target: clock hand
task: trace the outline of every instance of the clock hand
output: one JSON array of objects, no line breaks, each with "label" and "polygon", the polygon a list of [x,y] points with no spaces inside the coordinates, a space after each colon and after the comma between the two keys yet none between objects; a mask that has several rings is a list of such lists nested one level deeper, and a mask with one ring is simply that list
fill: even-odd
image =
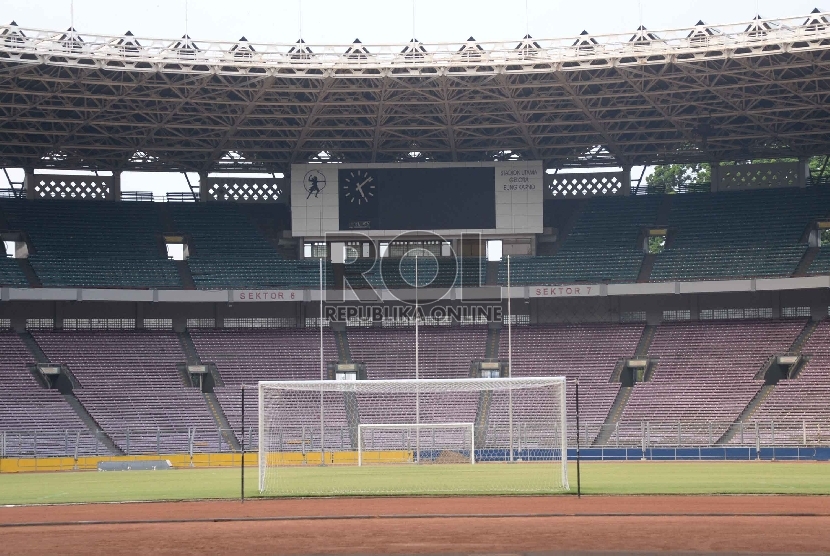
[{"label": "clock hand", "polygon": [[368,177],[368,178],[356,186],[357,191],[359,192],[364,199],[366,198],[365,194],[363,191],[363,187],[373,179],[372,177]]}]

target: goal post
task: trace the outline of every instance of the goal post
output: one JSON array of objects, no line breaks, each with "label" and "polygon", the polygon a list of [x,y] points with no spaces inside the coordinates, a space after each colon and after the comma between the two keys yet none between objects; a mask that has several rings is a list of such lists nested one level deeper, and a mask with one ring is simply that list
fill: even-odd
[{"label": "goal post", "polygon": [[[363,431],[373,431],[378,430],[387,432],[396,431],[415,432],[417,438],[415,451],[429,450],[429,458],[425,461],[434,461],[441,456],[436,455],[436,451],[442,452],[458,447],[460,456],[464,451],[468,451],[468,455],[463,455],[471,464],[475,464],[475,423],[428,423],[406,424],[358,424],[358,466],[364,466],[364,460],[366,433]],[[462,432],[462,438],[460,442],[451,440],[446,438],[446,433],[451,431]],[[420,434],[424,431],[431,432],[431,439],[422,439]],[[421,453],[417,453],[413,455],[415,462],[421,462]],[[441,437],[436,444],[436,432],[443,433]],[[374,463],[388,463],[381,458],[377,458]],[[411,439],[407,442],[411,447]],[[374,444],[374,438],[370,441]]]},{"label": "goal post", "polygon": [[262,495],[282,496],[412,494],[542,494],[568,491],[566,401],[566,381],[564,377],[330,381],[263,381],[259,383],[258,447],[259,490]]}]

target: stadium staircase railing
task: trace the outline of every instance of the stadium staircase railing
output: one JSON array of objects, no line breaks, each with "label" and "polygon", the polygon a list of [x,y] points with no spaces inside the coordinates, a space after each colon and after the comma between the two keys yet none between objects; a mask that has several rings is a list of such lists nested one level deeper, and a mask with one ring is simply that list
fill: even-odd
[{"label": "stadium staircase railing", "polygon": [[[63,398],[86,426],[92,435],[107,449],[112,453],[123,456],[125,452],[121,449],[103,429],[87,410],[71,389],[62,392]],[[30,333],[25,331],[18,334],[26,347],[37,363],[47,364],[52,363],[35,339]]]},{"label": "stadium staircase railing", "polygon": [[[608,444],[616,429],[626,405],[630,398],[635,386],[625,386],[621,385],[614,401],[603,424],[592,445],[595,446],[603,446]],[[657,328],[655,325],[647,325],[643,330],[642,334],[634,354],[635,357],[646,357]],[[619,372],[616,368],[614,379],[619,380]]]},{"label": "stadium staircase railing", "polygon": [[[757,393],[742,411],[735,421],[717,441],[715,445],[721,445],[730,443],[745,425],[751,421],[757,409],[772,395],[777,383],[772,383],[768,384],[764,384]],[[796,355],[800,355],[804,346],[821,321],[808,321],[788,351],[788,354]]]},{"label": "stadium staircase railing", "polygon": [[[229,422],[215,393],[211,391],[201,391],[204,399],[210,413],[213,418],[217,428],[228,445],[234,450],[241,450],[241,445]],[[203,363],[188,331],[176,332],[186,358],[187,364],[192,365],[199,365]],[[216,382],[222,385],[221,376],[217,376]],[[211,372],[219,373],[219,369],[215,369]]]},{"label": "stadium staircase railing", "polygon": [[[357,449],[359,434],[360,416],[357,396],[355,392],[343,392],[345,414],[348,428],[350,445],[351,449]],[[345,326],[333,326],[332,331],[334,332],[338,355],[338,361],[342,364],[349,364],[354,362],[350,350],[347,332]]]}]

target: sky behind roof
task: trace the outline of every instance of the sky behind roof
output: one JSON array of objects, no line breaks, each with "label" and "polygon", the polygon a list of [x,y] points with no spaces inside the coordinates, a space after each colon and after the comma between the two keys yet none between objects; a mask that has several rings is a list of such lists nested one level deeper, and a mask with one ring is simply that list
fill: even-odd
[{"label": "sky behind roof", "polygon": [[[413,36],[413,0],[249,0],[242,2],[195,0],[185,0],[74,0],[74,9],[70,9],[73,0],[0,0],[0,21],[7,23],[14,20],[22,27],[61,30],[69,27],[74,11],[74,25],[79,33],[118,35],[130,30],[135,36],[170,39],[182,36],[186,31],[193,39],[234,41],[243,36],[253,42],[292,43],[300,36],[300,6],[302,10],[302,38],[310,44],[347,44],[358,38],[365,43],[405,43]],[[423,42],[460,42],[472,36],[481,41],[518,40],[528,31],[534,38],[556,38],[574,36],[585,30],[593,34],[632,33],[641,23],[651,30],[691,27],[700,19],[711,25],[734,23],[752,19],[757,12],[768,18],[806,15],[816,7],[827,9],[829,0],[620,0],[414,0],[414,35]],[[188,191],[182,175],[124,173],[122,184],[124,190],[146,190],[161,195],[166,191]]]},{"label": "sky behind roof", "polygon": [[[168,38],[180,37],[186,30],[195,39],[237,40],[243,35],[253,42],[294,42],[299,36],[299,8],[302,4],[302,38],[311,43],[348,43],[359,37],[364,43],[404,43],[411,38],[413,27],[413,0],[249,0],[242,2],[211,0],[188,0],[187,26],[185,22],[185,0],[74,0],[74,25],[79,32],[119,35],[130,29],[137,36]],[[653,30],[691,26],[701,19],[710,24],[722,24],[750,20],[758,11],[766,18],[806,15],[822,0],[596,0],[588,1],[532,0],[415,0],[415,35],[423,42],[456,42],[471,36],[483,41],[518,39],[528,30],[535,38],[555,38],[576,35],[584,29],[596,34],[634,31],[640,23],[640,5],[643,25]],[[66,29],[70,23],[70,0],[0,0],[0,21],[16,21],[20,26],[51,29]]]}]

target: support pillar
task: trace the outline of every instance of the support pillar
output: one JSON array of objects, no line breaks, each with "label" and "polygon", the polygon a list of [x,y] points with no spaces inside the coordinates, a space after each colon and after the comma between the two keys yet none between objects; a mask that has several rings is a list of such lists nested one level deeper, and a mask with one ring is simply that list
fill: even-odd
[{"label": "support pillar", "polygon": [[806,157],[802,157],[798,159],[798,172],[797,176],[798,183],[798,187],[803,188],[808,187],[810,180],[810,171],[809,167],[810,159]]},{"label": "support pillar", "polygon": [[36,185],[36,180],[33,168],[24,168],[24,189],[27,200],[33,200],[37,198],[37,195],[35,189]]},{"label": "support pillar", "polygon": [[622,179],[622,194],[625,196],[631,196],[631,178],[632,166],[628,165],[629,166],[623,166]]},{"label": "support pillar", "polygon": [[772,318],[777,320],[781,318],[781,304],[780,291],[772,292],[771,300],[772,302]]},{"label": "support pillar", "polygon": [[698,295],[694,295],[690,297],[690,302],[689,304],[691,320],[694,321],[700,321],[699,297]]},{"label": "support pillar", "polygon": [[713,162],[710,164],[711,182],[711,189],[712,193],[717,192],[721,189],[721,181],[720,162]]},{"label": "support pillar", "polygon": [[107,198],[108,200],[121,201],[121,170],[114,170],[109,186],[109,192]]},{"label": "support pillar", "polygon": [[208,172],[199,172],[199,202],[208,202],[210,199],[209,195]]}]

